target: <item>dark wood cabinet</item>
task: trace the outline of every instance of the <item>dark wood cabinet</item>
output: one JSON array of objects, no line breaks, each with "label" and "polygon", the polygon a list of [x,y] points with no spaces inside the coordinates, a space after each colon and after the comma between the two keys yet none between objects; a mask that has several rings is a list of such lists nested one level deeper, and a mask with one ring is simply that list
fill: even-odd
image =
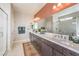
[{"label": "dark wood cabinet", "polygon": [[63,55],[66,56],[79,56],[79,54],[66,48],[63,48]]},{"label": "dark wood cabinet", "polygon": [[31,42],[38,51],[40,54],[40,55],[45,56],[79,56],[79,54],[68,49],[57,44],[53,42],[47,40],[32,33],[30,33],[30,38]]},{"label": "dark wood cabinet", "polygon": [[41,52],[42,50],[42,55],[45,56],[52,56],[52,48],[44,43],[40,43],[42,44]]},{"label": "dark wood cabinet", "polygon": [[42,56],[52,56],[52,48],[42,41],[44,39],[42,38],[37,36],[31,33],[30,34],[30,39],[32,43],[34,46]]},{"label": "dark wood cabinet", "polygon": [[54,49],[54,55],[57,56],[62,56],[64,55],[60,52]]}]

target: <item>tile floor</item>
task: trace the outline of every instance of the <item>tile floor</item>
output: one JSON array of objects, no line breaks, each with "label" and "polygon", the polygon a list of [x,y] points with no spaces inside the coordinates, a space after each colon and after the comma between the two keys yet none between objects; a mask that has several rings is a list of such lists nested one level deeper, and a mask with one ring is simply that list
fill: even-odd
[{"label": "tile floor", "polygon": [[23,45],[23,43],[27,42],[24,40],[18,40],[20,41],[15,41],[13,46],[12,50],[8,52],[7,56],[24,56]]}]

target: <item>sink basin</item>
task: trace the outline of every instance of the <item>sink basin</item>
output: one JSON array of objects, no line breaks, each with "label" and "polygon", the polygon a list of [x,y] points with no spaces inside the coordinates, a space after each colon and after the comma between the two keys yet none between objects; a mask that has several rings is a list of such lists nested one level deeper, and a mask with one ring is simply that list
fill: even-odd
[{"label": "sink basin", "polygon": [[73,42],[67,42],[63,41],[60,43],[67,45],[74,47],[74,46]]},{"label": "sink basin", "polygon": [[48,38],[53,38],[53,34],[51,33],[45,33],[44,36]]},{"label": "sink basin", "polygon": [[51,38],[53,36],[45,35],[43,36]]},{"label": "sink basin", "polygon": [[66,45],[70,45],[70,43],[63,41],[61,43]]},{"label": "sink basin", "polygon": [[54,34],[52,33],[50,33],[46,32],[45,35],[49,35],[49,36]]}]

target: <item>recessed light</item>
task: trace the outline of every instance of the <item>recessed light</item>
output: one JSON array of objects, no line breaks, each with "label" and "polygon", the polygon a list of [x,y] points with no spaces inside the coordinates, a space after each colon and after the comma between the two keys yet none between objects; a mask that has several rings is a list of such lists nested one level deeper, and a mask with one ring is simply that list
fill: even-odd
[{"label": "recessed light", "polygon": [[62,5],[62,3],[58,3],[57,5],[58,7]]},{"label": "recessed light", "polygon": [[56,9],[56,5],[55,6],[54,4],[53,9]]},{"label": "recessed light", "polygon": [[41,18],[37,17],[33,20],[36,21],[37,21]]}]

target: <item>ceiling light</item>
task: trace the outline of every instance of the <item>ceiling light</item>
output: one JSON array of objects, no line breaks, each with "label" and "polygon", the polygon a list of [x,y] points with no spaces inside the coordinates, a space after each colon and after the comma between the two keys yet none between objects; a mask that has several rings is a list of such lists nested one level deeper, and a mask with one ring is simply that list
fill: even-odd
[{"label": "ceiling light", "polygon": [[62,3],[58,3],[57,5],[58,7],[62,5]]},{"label": "ceiling light", "polygon": [[41,18],[37,17],[33,20],[36,21],[37,21]]},{"label": "ceiling light", "polygon": [[54,4],[53,9],[56,9],[56,5],[55,6]]}]

